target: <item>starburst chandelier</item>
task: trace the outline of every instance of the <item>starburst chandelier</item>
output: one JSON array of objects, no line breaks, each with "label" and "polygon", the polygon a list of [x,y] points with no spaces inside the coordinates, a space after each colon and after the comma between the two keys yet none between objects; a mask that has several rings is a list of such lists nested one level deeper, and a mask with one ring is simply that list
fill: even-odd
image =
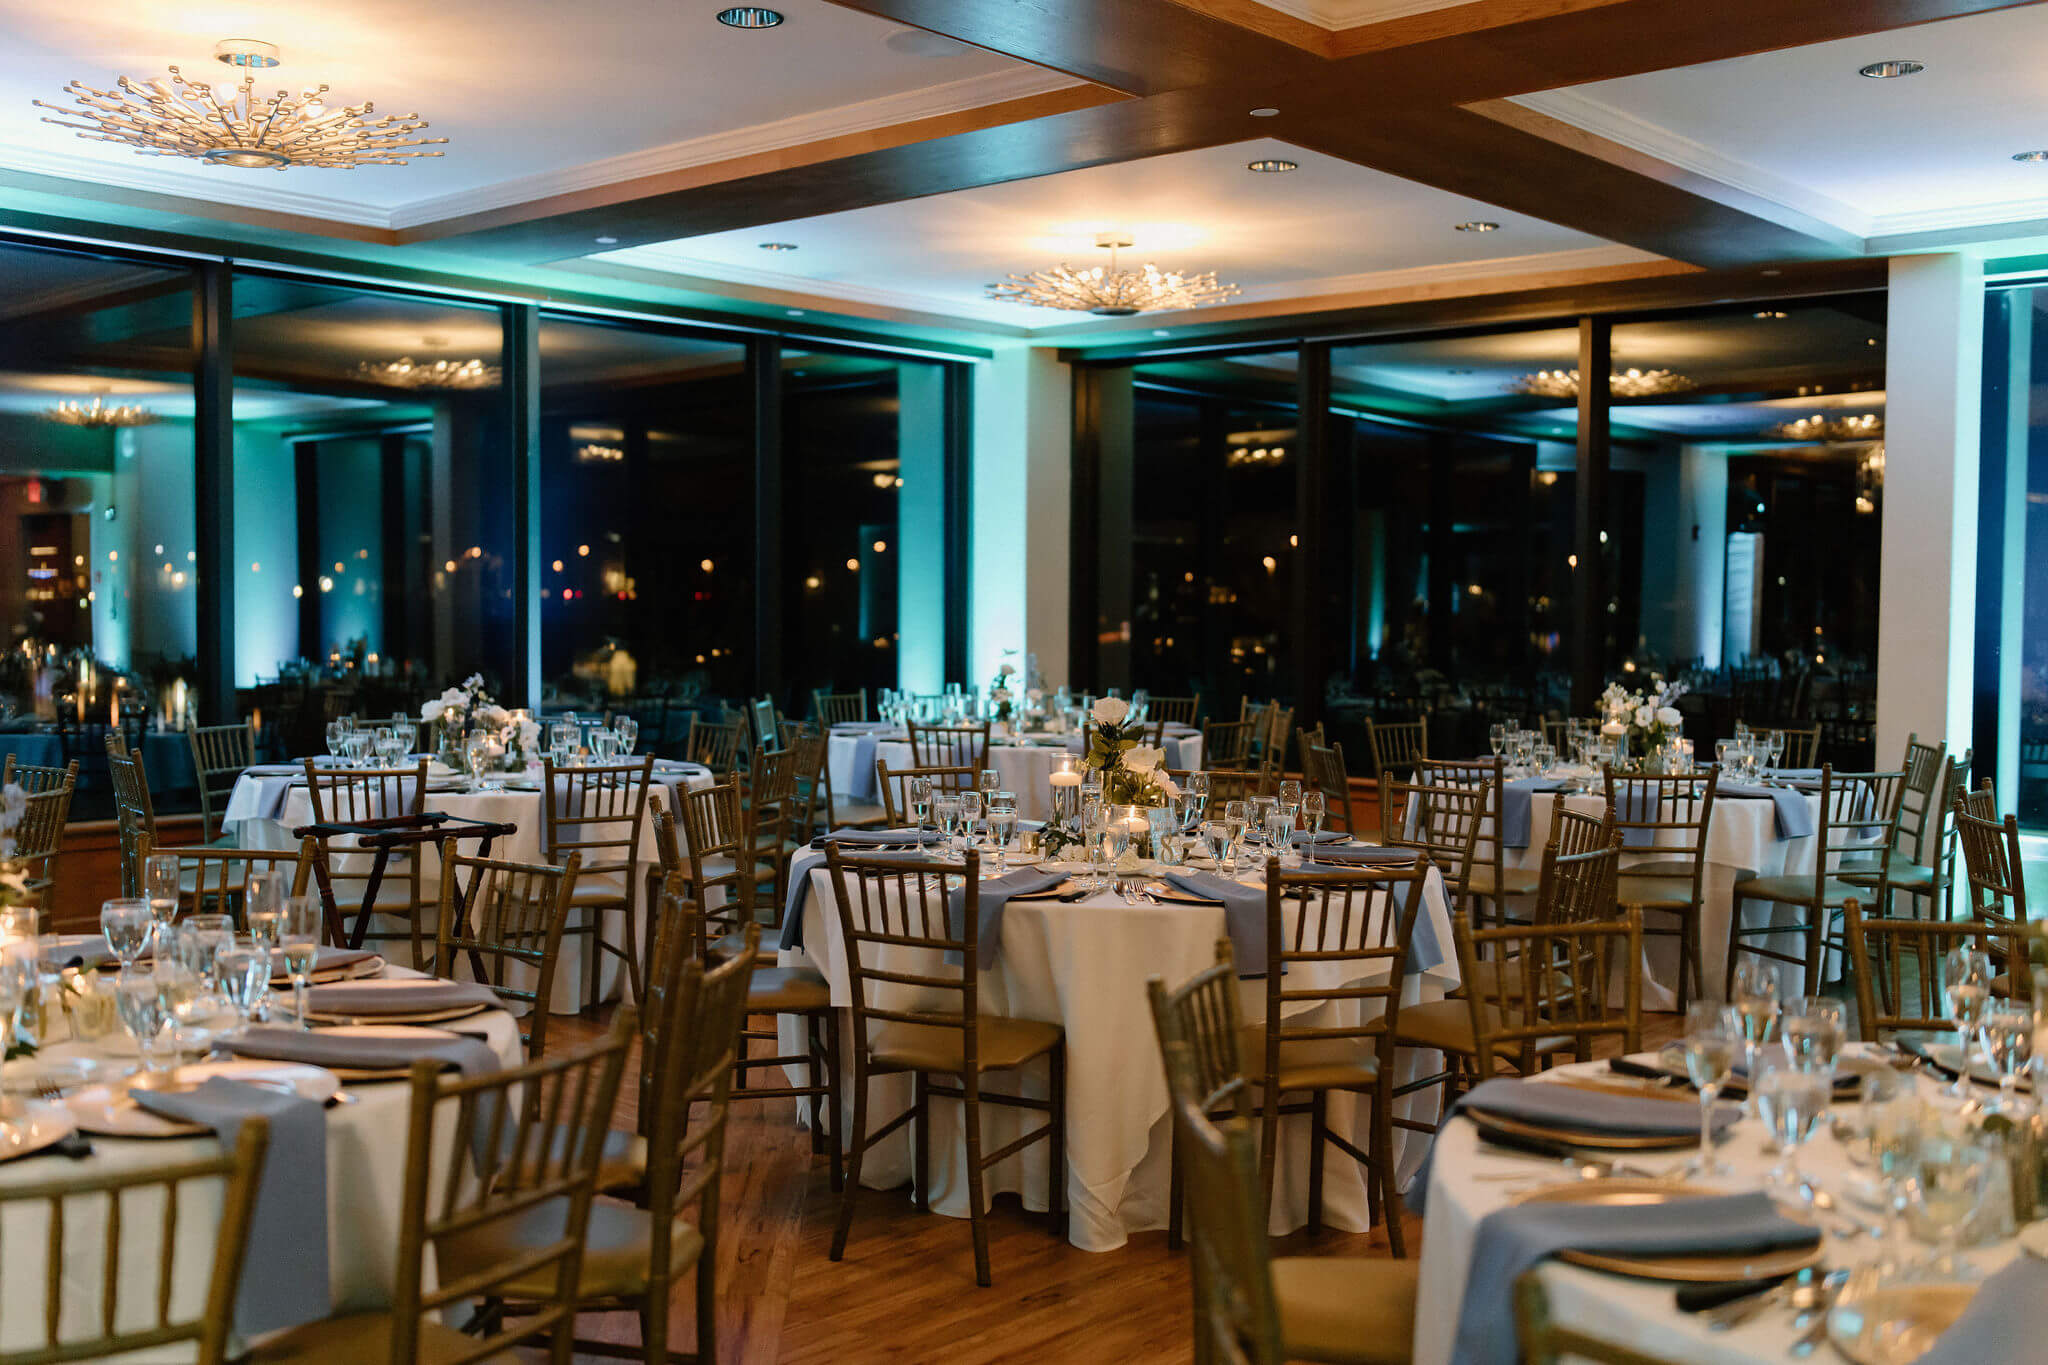
[{"label": "starburst chandelier", "polygon": [[135,405],[106,405],[101,395],[94,395],[89,405],[67,399],[46,410],[44,415],[50,420],[67,425],[88,428],[127,428],[154,424],[160,420],[159,414]]},{"label": "starburst chandelier", "polygon": [[[245,75],[239,86],[188,80],[174,64],[168,77],[139,81],[122,74],[112,90],[101,90],[74,79],[65,87],[77,108],[35,100],[36,105],[65,116],[42,121],[78,132],[83,138],[131,146],[141,154],[190,158],[231,167],[281,169],[291,166],[350,168],[365,165],[405,165],[413,158],[444,155],[415,149],[448,140],[414,136],[428,126],[417,114],[375,116],[371,101],[330,110],[324,100],[326,84],[265,96],[254,93],[254,75]],[[253,40],[226,40],[215,48],[216,59],[239,69],[277,66],[276,48]]]},{"label": "starburst chandelier", "polygon": [[1860,441],[1877,439],[1883,435],[1884,427],[1882,416],[1876,413],[1832,417],[1816,414],[1781,424],[1770,429],[1770,435],[1788,439],[1808,441]]},{"label": "starburst chandelier", "polygon": [[385,386],[415,389],[480,389],[496,387],[501,381],[501,368],[478,359],[464,361],[442,360],[419,362],[408,356],[392,361],[364,361],[356,369],[363,380]]},{"label": "starburst chandelier", "polygon": [[1106,316],[1128,316],[1144,312],[1188,309],[1214,304],[1241,292],[1236,285],[1220,284],[1213,271],[1193,275],[1161,270],[1149,263],[1134,271],[1118,268],[1116,250],[1133,244],[1130,236],[1114,232],[1097,234],[1096,245],[1110,251],[1109,265],[1077,270],[1064,262],[1054,269],[1009,275],[1010,283],[988,286],[988,298]]},{"label": "starburst chandelier", "polygon": [[[1684,391],[1695,387],[1690,379],[1667,369],[1644,370],[1631,368],[1610,375],[1610,393],[1612,397],[1637,398]],[[1580,388],[1580,372],[1576,369],[1566,370],[1539,370],[1521,377],[1508,386],[1512,392],[1555,398],[1576,398]]]}]

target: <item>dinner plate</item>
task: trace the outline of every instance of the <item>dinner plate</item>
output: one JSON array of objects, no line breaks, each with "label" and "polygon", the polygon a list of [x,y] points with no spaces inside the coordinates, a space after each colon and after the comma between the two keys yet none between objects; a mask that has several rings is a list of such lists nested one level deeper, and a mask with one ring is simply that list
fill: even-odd
[{"label": "dinner plate", "polygon": [[493,1007],[485,1003],[474,1003],[433,1010],[398,1013],[387,1012],[348,1014],[308,1011],[308,1019],[325,1026],[350,1025],[372,1019],[381,1024],[406,1024],[411,1025],[440,1023],[469,1017]]},{"label": "dinner plate", "polygon": [[0,1065],[0,1093],[24,1095],[40,1094],[46,1087],[69,1091],[113,1076],[117,1072],[124,1075],[134,1069],[132,1064],[116,1063],[92,1055],[60,1058],[25,1057]]},{"label": "dinner plate", "polygon": [[[401,1038],[423,1040],[453,1039],[463,1036],[449,1030],[412,1025],[380,1023],[334,1025],[319,1030],[323,1035],[370,1038]],[[380,1069],[341,1067],[327,1068],[333,1075],[345,1082],[360,1082],[408,1078],[412,1067],[409,1063],[400,1067]]]},{"label": "dinner plate", "polygon": [[[169,1119],[144,1109],[128,1096],[128,1080],[111,1085],[94,1085],[67,1098],[64,1103],[82,1131],[99,1136],[167,1138],[203,1135],[213,1131],[207,1126]],[[197,1063],[179,1067],[168,1074],[176,1089],[190,1089],[215,1076],[289,1093],[323,1103],[340,1091],[340,1080],[332,1071],[302,1064],[247,1059]]]},{"label": "dinner plate", "polygon": [[[311,985],[320,985],[378,977],[383,973],[386,964],[382,958],[373,957],[340,967],[316,972],[309,979]],[[270,982],[273,989],[289,989],[292,980],[287,972],[272,975]]]},{"label": "dinner plate", "polygon": [[[1701,1283],[1782,1276],[1821,1262],[1824,1250],[1818,1241],[1813,1246],[1780,1248],[1749,1254],[1648,1255],[1638,1256],[1559,1249],[1557,1259],[1588,1268],[1641,1278],[1680,1282]],[[1513,1201],[1518,1205],[1537,1203],[1633,1207],[1720,1196],[1724,1191],[1665,1180],[1617,1179],[1575,1180],[1530,1190]]]},{"label": "dinner plate", "polygon": [[1490,1129],[1509,1138],[1519,1138],[1586,1148],[1612,1150],[1666,1150],[1697,1147],[1698,1133],[1655,1135],[1624,1135],[1552,1125],[1540,1125],[1469,1106],[1460,1111],[1483,1131]]},{"label": "dinner plate", "polygon": [[20,1112],[0,1124],[0,1162],[16,1159],[45,1149],[76,1132],[77,1126],[69,1110],[61,1103],[38,1101],[23,1101]]},{"label": "dinner plate", "polygon": [[1977,1286],[1957,1283],[1916,1283],[1880,1280],[1872,1271],[1853,1273],[1830,1311],[1827,1324],[1829,1340],[1852,1365],[1906,1365],[1922,1356],[1940,1335],[1958,1320],[1973,1297]]}]

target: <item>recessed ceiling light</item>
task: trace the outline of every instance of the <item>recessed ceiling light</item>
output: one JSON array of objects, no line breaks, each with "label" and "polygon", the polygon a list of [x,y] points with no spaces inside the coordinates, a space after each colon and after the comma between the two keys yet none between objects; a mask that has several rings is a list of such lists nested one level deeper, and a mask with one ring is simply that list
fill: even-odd
[{"label": "recessed ceiling light", "polygon": [[798,244],[779,241],[766,241],[758,244],[760,249],[773,252],[784,252],[798,250]]},{"label": "recessed ceiling light", "polygon": [[[792,317],[801,317],[805,315],[805,310],[801,309],[792,308],[785,311],[786,315]],[[803,372],[798,371],[799,375]]]},{"label": "recessed ceiling light", "polygon": [[1275,158],[1263,158],[1247,162],[1247,170],[1260,173],[1285,173],[1299,169],[1298,163],[1290,160]]},{"label": "recessed ceiling light", "polygon": [[2032,150],[2012,155],[2012,159],[2018,162],[2029,163],[2035,163],[2048,162],[2048,150]]},{"label": "recessed ceiling light", "polygon": [[1777,268],[1767,268],[1759,272],[1766,277],[1777,277],[1782,274],[1782,270]]},{"label": "recessed ceiling light", "polygon": [[1277,116],[1281,111],[1276,107],[1264,106],[1251,108],[1248,112],[1251,117],[1268,118]]},{"label": "recessed ceiling light", "polygon": [[1162,328],[1152,329],[1152,335],[1156,337],[1166,337],[1170,335],[1170,330]]},{"label": "recessed ceiling light", "polygon": [[1778,310],[1759,310],[1753,314],[1754,318],[1761,320],[1781,320],[1789,317],[1786,312]]},{"label": "recessed ceiling light", "polygon": [[1486,233],[1498,230],[1501,226],[1496,222],[1481,220],[1469,220],[1454,225],[1454,230],[1471,233]]},{"label": "recessed ceiling light", "polygon": [[276,45],[260,40],[237,38],[223,39],[215,45],[213,54],[218,61],[236,67],[250,69],[267,69],[279,66],[281,59]]},{"label": "recessed ceiling light", "polygon": [[601,235],[594,238],[594,240],[597,244],[606,245],[616,244],[619,240],[616,236],[606,235]]},{"label": "recessed ceiling light", "polygon": [[783,24],[785,16],[780,12],[766,7],[740,6],[721,10],[715,17],[721,25],[743,29],[767,29]]},{"label": "recessed ceiling light", "polygon": [[1859,69],[1859,74],[1865,77],[1875,79],[1891,79],[1915,75],[1925,70],[1924,63],[1905,59],[1893,59],[1866,64]]}]

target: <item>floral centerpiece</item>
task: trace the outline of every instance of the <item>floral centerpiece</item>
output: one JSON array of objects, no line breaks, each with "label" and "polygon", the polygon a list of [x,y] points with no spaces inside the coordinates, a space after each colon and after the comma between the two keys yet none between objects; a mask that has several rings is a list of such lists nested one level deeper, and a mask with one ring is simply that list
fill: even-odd
[{"label": "floral centerpiece", "polygon": [[[503,733],[514,719],[512,713],[496,703],[487,691],[481,674],[472,674],[460,685],[448,688],[439,696],[423,704],[420,712],[423,723],[440,725],[439,760],[450,768],[461,768],[463,739],[472,728],[481,728],[495,734]],[[538,726],[534,724],[532,742],[537,744]],[[507,751],[512,749],[508,735]],[[517,738],[526,739],[523,732]]]},{"label": "floral centerpiece", "polygon": [[1164,806],[1179,795],[1179,788],[1165,772],[1163,750],[1140,744],[1142,725],[1132,720],[1129,703],[1119,698],[1104,698],[1095,702],[1091,714],[1092,723],[1084,765],[1100,773],[1104,805]]},{"label": "floral centerpiece", "polygon": [[[1015,717],[1014,695],[1010,682],[1017,672],[1015,665],[1007,660],[1001,663],[992,682],[989,695],[992,721],[1007,728],[1011,726]],[[1015,652],[1006,650],[1006,654]]]},{"label": "floral centerpiece", "polygon": [[[34,936],[36,925],[35,898],[29,888],[27,864],[16,857],[17,847],[14,833],[26,810],[28,796],[23,786],[12,782],[0,791],[0,953],[23,951],[16,938]],[[21,1001],[19,1007],[0,1020],[0,1056],[6,1059],[35,1054],[40,1033],[40,1001],[32,990]]]},{"label": "floral centerpiece", "polygon": [[1629,754],[1638,757],[1655,757],[1681,734],[1683,719],[1674,702],[1688,690],[1682,682],[1666,683],[1659,675],[1651,674],[1647,688],[1631,692],[1618,682],[1609,684],[1599,701],[1602,738],[1624,740]]}]

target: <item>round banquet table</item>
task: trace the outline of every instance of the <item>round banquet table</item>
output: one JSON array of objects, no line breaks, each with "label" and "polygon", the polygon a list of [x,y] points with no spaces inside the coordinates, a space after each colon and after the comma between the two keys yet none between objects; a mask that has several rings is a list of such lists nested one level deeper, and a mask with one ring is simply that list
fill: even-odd
[{"label": "round banquet table", "polygon": [[[870,723],[852,727],[835,727],[828,741],[828,769],[835,799],[879,803],[875,769],[877,760],[895,771],[915,766],[911,746],[900,731],[879,731]],[[1078,765],[1079,737],[1050,735],[1009,741],[991,740],[988,763],[998,772],[1003,789],[1017,794],[1019,818],[1041,820],[1050,816],[1050,776],[1071,757]],[[1202,735],[1189,727],[1169,727],[1164,739],[1167,768],[1194,769],[1202,767]]]},{"label": "round banquet table", "polygon": [[[405,1169],[410,1087],[404,1080],[346,1085],[356,1102],[327,1109],[329,1284],[335,1313],[388,1307],[393,1292]],[[98,1171],[140,1171],[205,1157],[219,1149],[215,1137],[152,1139],[93,1136],[93,1155],[76,1160],[57,1154],[34,1154],[0,1164],[0,1188],[30,1186],[45,1180],[88,1176]],[[100,1200],[71,1200],[65,1204],[65,1295],[66,1333],[85,1330],[86,1315],[98,1313],[104,1265],[105,1213]],[[147,1201],[132,1195],[125,1203],[121,1234],[122,1316],[125,1326],[154,1308],[156,1271],[168,1254],[159,1244],[161,1198],[152,1193]],[[211,1182],[183,1188],[176,1246],[168,1252],[176,1304],[203,1303],[219,1211],[219,1185]],[[41,1273],[0,1275],[0,1355],[41,1341]],[[524,1051],[513,1016],[494,1008],[446,1026],[481,1036],[506,1068],[524,1063]],[[9,1211],[0,1235],[17,1262],[43,1254],[46,1206],[25,1204]],[[39,1060],[110,1055],[97,1044],[62,1042],[45,1046]],[[189,1347],[123,1356],[124,1360],[191,1360]],[[385,970],[391,977],[420,975],[395,964]]]},{"label": "round banquet table", "polygon": [[[423,807],[471,820],[513,824],[516,832],[493,841],[492,858],[541,864],[543,859],[541,793],[537,790],[472,790],[465,779],[432,766]],[[285,765],[265,765],[239,778],[229,797],[225,819],[240,830],[243,847],[293,847],[289,831],[313,823],[310,799],[300,766],[296,784]],[[563,940],[550,1002],[551,1013],[574,1013],[581,1009],[585,977],[583,936],[569,936]],[[655,783],[672,812],[676,810],[676,789],[700,790],[714,783],[709,770],[698,764],[656,762]],[[430,843],[422,855],[422,893],[428,903],[422,922],[423,933],[432,938],[441,864],[438,849]],[[604,953],[599,961],[599,999],[614,999],[626,984],[618,956]],[[651,801],[640,831],[635,885],[644,885],[645,874],[656,862]],[[648,908],[643,894],[636,897],[637,931],[644,943]],[[403,927],[398,919],[372,916],[375,932],[391,932]],[[358,871],[345,860],[359,858],[367,871],[368,854],[337,857],[337,867],[345,872]],[[344,920],[353,927],[356,905],[341,905]],[[473,854],[476,846],[467,843],[462,851]],[[350,887],[359,898],[360,884]]]},{"label": "round banquet table", "polygon": [[[1557,1161],[1484,1143],[1471,1121],[1457,1116],[1439,1133],[1430,1167],[1416,1319],[1414,1365],[1449,1365],[1466,1293],[1506,1295],[1509,1285],[1467,1286],[1477,1223],[1529,1189],[1553,1182],[1564,1170]],[[1555,1320],[1675,1365],[1742,1365],[1789,1360],[1788,1349],[1795,1337],[1789,1311],[1766,1310],[1744,1325],[1720,1333],[1675,1308],[1671,1283],[1592,1271],[1550,1260],[1539,1268]],[[1800,1154],[1800,1171],[1834,1195],[1839,1206],[1864,1223],[1881,1226],[1884,1215],[1844,1194],[1869,1168],[1852,1166],[1845,1145],[1823,1129],[1809,1140]],[[1734,1175],[1708,1184],[1716,1194],[1760,1189],[1778,1157],[1766,1151],[1764,1126],[1755,1119],[1742,1119],[1715,1151]],[[1880,1248],[1869,1235],[1840,1236],[1841,1221],[1823,1219],[1825,1265],[1849,1269],[1877,1258]],[[1969,1258],[1989,1274],[2013,1259],[2018,1244],[2009,1236],[1968,1250]],[[1604,1086],[1617,1082],[1603,1061],[1557,1067],[1534,1084],[1597,1077]],[[1691,1159],[1694,1149],[1632,1153],[1628,1159],[1659,1171]],[[1955,1107],[1938,1097],[1939,1081],[1917,1075],[1910,1080],[1930,1103]],[[1825,1345],[1813,1360],[1831,1357]],[[1527,1182],[1508,1178],[1526,1171]]]},{"label": "round banquet table", "polygon": [[[1167,1226],[1170,1172],[1168,1095],[1145,984],[1155,976],[1174,986],[1213,964],[1215,943],[1225,930],[1222,907],[1169,903],[1131,905],[1104,891],[1077,902],[1014,900],[1003,910],[1000,953],[981,979],[981,1007],[988,1013],[1060,1023],[1066,1031],[1069,1240],[1081,1249],[1104,1252],[1122,1246],[1131,1232]],[[852,1002],[835,899],[821,852],[799,852],[791,876],[811,878],[803,914],[803,948],[781,950],[781,965],[811,965],[823,972],[842,1011]],[[964,1144],[957,1104],[934,1100],[931,1111],[931,1206],[949,1217],[967,1216]],[[1283,1117],[1270,1230],[1282,1235],[1307,1224],[1309,1119],[1304,1115]],[[1403,984],[1404,1004],[1441,999],[1458,981],[1443,883],[1432,871],[1421,908],[1445,954],[1442,965],[1410,972]],[[1362,1166],[1333,1155],[1323,1173],[1325,1222],[1353,1232],[1370,1226]],[[1043,1210],[1049,1148],[1039,1142],[987,1172],[985,1193],[1015,1192],[1033,1210]],[[879,1190],[900,1186],[913,1175],[908,1126],[866,1154],[862,1184]],[[984,1150],[995,1150],[1043,1121],[1033,1111],[983,1106]],[[1338,1093],[1331,1096],[1327,1115],[1332,1130],[1363,1148],[1371,1097]],[[912,1081],[905,1075],[870,1079],[869,1125],[879,1127],[909,1104]],[[1421,1161],[1428,1139],[1396,1129],[1397,1169],[1404,1185]],[[1005,1075],[992,1084],[1041,1098],[1047,1094],[1046,1063],[1040,1058],[1016,1081]],[[1396,1084],[1439,1069],[1438,1055],[1403,1049]],[[1264,980],[1240,982],[1246,1020],[1265,1017]],[[1400,1101],[1398,1114],[1433,1118],[1436,1095],[1432,1090]],[[782,1051],[801,1053],[795,1022],[784,1019]],[[844,1061],[843,1111],[851,1124],[851,1062]],[[935,962],[908,970],[945,970]]]}]

